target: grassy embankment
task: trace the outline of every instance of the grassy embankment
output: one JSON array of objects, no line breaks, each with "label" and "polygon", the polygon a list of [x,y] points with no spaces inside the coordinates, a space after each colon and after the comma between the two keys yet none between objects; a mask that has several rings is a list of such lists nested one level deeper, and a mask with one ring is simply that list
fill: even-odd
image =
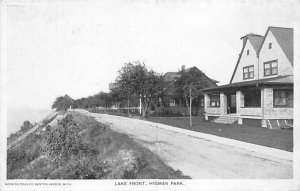
[{"label": "grassy embankment", "polygon": [[49,128],[39,134],[32,134],[26,138],[22,144],[13,149],[8,150],[7,165],[7,178],[10,179],[136,179],[176,179],[189,178],[168,166],[157,156],[128,137],[127,135],[112,131],[109,127],[96,121],[92,118],[87,117],[77,113],[71,113],[56,126]]}]

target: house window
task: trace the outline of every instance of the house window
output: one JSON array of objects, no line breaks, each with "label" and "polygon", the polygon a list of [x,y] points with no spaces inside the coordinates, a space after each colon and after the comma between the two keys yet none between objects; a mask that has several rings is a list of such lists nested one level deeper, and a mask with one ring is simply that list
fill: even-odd
[{"label": "house window", "polygon": [[252,79],[254,76],[254,66],[252,65],[253,66],[248,66],[243,68],[243,79]]},{"label": "house window", "polygon": [[218,94],[214,95],[210,95],[210,106],[213,107],[220,107],[220,95]]},{"label": "house window", "polygon": [[247,107],[261,107],[261,90],[259,89],[257,90],[250,90],[242,92],[244,93],[244,106]]},{"label": "house window", "polygon": [[272,49],[272,43],[269,43],[269,49]]},{"label": "house window", "polygon": [[273,92],[273,103],[274,107],[293,107],[293,90],[274,89]]},{"label": "house window", "polygon": [[277,75],[278,73],[278,64],[277,60],[272,60],[274,61],[265,62],[264,65],[264,76],[266,76]]},{"label": "house window", "polygon": [[247,51],[247,55],[249,55],[250,51],[248,49]]},{"label": "house window", "polygon": [[170,99],[170,105],[171,107],[176,105],[175,102],[175,100],[174,99]]}]

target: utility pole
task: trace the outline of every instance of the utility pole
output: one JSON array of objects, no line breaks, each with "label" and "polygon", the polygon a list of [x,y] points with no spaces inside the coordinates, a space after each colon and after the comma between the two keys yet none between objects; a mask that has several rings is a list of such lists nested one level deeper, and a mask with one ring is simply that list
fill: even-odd
[{"label": "utility pole", "polygon": [[192,100],[191,91],[191,87],[189,91],[190,101],[190,127],[192,127]]}]

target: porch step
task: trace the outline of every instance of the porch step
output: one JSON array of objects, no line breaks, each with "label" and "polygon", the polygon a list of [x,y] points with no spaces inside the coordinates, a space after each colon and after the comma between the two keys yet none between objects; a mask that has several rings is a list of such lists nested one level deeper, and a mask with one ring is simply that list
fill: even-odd
[{"label": "porch step", "polygon": [[219,118],[213,120],[212,122],[224,124],[232,124],[236,122],[237,122],[238,118],[237,117],[227,116],[222,116],[218,117]]}]

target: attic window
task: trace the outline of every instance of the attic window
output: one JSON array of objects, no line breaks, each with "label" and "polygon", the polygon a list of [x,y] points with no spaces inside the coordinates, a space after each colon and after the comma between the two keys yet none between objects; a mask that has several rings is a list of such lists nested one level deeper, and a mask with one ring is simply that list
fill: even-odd
[{"label": "attic window", "polygon": [[269,49],[272,49],[272,43],[269,43]]},{"label": "attic window", "polygon": [[243,68],[243,79],[245,80],[246,79],[250,79],[254,78],[254,67],[252,64],[251,66],[247,66]]},{"label": "attic window", "polygon": [[251,51],[247,50],[247,55],[249,55],[249,52]]},{"label": "attic window", "polygon": [[278,73],[278,64],[277,60],[272,60],[274,61],[265,62],[264,65],[264,76],[266,76],[277,75]]}]

